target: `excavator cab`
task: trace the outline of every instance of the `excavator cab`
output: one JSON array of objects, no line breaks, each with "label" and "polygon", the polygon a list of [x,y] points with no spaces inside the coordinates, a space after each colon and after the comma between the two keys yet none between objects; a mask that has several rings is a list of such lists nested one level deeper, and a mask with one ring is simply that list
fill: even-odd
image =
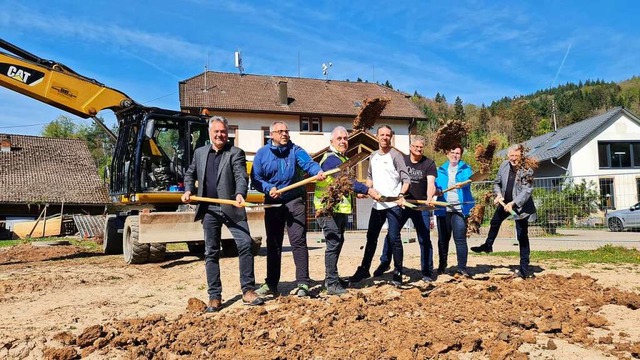
[{"label": "excavator cab", "polygon": [[[114,200],[123,199],[128,203],[162,203],[165,211],[168,207],[180,205],[179,197],[171,194],[162,198],[161,193],[172,192],[179,192],[183,190],[184,175],[191,161],[195,147],[207,144],[208,138],[206,118],[168,110],[153,108],[136,107],[119,113],[119,134],[113,156],[110,175],[110,194]],[[140,194],[157,193],[155,197],[140,196]]]}]

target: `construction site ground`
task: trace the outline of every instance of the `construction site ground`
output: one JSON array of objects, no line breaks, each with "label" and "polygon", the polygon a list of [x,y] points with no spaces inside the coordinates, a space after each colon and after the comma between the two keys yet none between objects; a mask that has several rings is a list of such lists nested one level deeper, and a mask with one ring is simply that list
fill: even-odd
[{"label": "construction site ground", "polygon": [[[295,288],[295,268],[286,238],[280,289],[283,295],[269,301],[262,307],[242,306],[237,258],[221,259],[224,309],[215,315],[202,313],[207,299],[203,259],[182,250],[170,250],[164,263],[126,265],[121,256],[107,256],[74,246],[34,246],[26,244],[0,249],[0,358],[15,359],[135,359],[139,358],[184,359],[346,359],[512,359],[522,358],[561,359],[640,358],[640,266],[600,264],[578,266],[566,261],[540,261],[532,258],[535,279],[515,279],[510,274],[518,262],[518,258],[469,254],[469,270],[474,278],[468,279],[452,277],[456,262],[454,246],[450,245],[449,272],[430,284],[420,281],[418,243],[405,243],[405,284],[399,288],[390,284],[391,274],[365,280],[342,297],[328,296],[321,290],[324,273],[324,246],[318,233],[311,233],[309,239],[311,276],[314,281],[311,299],[287,294]],[[640,248],[640,232],[614,233],[599,231],[582,234],[578,229],[560,236],[532,239],[532,250],[591,249],[610,243],[621,246]],[[364,233],[349,233],[338,266],[343,277],[351,275],[361,261]],[[266,252],[263,246],[255,262],[256,280],[262,283],[266,270]],[[495,251],[518,251],[508,236],[496,241]],[[471,238],[468,246],[480,245],[482,238]],[[411,233],[402,233],[407,242]],[[377,255],[372,270],[378,265]]]}]

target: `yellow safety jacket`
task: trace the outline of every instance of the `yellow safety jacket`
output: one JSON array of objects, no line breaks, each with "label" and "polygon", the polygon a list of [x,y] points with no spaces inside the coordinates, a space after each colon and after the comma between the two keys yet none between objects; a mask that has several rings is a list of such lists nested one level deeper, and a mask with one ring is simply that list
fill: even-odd
[{"label": "yellow safety jacket", "polygon": [[[326,192],[328,188],[334,181],[334,176],[328,176],[324,180],[316,182],[314,196],[314,205],[316,210],[323,208],[322,197]],[[343,198],[333,209],[334,213],[347,214],[352,214],[351,196],[345,197],[344,195]],[[327,152],[323,157],[320,162],[321,167],[326,160],[329,156],[334,155],[338,157],[343,163],[349,159],[336,152]]]}]

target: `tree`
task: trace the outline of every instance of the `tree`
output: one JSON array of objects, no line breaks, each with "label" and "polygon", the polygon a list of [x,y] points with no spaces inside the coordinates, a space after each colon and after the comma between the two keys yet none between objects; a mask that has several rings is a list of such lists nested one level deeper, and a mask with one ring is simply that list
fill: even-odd
[{"label": "tree", "polygon": [[483,103],[478,113],[478,122],[475,127],[473,131],[477,139],[484,137],[488,132],[488,125],[491,118],[489,111]]},{"label": "tree", "polygon": [[66,116],[60,114],[56,119],[52,121],[44,127],[41,133],[43,137],[58,138],[77,138],[76,134],[79,130],[77,125],[73,122],[73,120]]},{"label": "tree", "polygon": [[356,81],[357,82],[363,82],[363,81],[359,76]]},{"label": "tree", "polygon": [[388,88],[393,89],[393,87],[391,83],[387,80],[386,81],[383,85],[384,86]]},{"label": "tree", "polygon": [[553,131],[551,121],[547,118],[543,118],[538,122],[535,133],[535,136],[539,136],[547,133]]},{"label": "tree", "polygon": [[459,96],[455,98],[454,107],[454,114],[453,118],[456,120],[464,120],[465,118],[465,114],[463,106],[463,102]]},{"label": "tree", "polygon": [[534,132],[534,126],[536,122],[536,116],[534,110],[526,100],[519,99],[513,102],[510,113],[510,117],[514,126],[514,142],[522,142],[527,140],[533,136]]},{"label": "tree", "polygon": [[[77,124],[69,117],[62,115],[57,118],[45,126],[41,132],[42,136],[55,138],[78,139],[86,141],[88,148],[101,175],[103,175],[104,168],[110,164],[111,160],[112,144],[109,137],[97,124],[93,123],[91,125]],[[104,122],[100,117],[98,120]]]}]

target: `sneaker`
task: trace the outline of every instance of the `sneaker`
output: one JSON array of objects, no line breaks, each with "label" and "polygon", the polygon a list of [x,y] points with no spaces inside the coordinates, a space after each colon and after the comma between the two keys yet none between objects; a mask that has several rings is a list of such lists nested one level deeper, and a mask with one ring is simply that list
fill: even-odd
[{"label": "sneaker", "polygon": [[458,269],[456,272],[455,276],[458,277],[467,278],[471,278],[471,275],[466,271],[468,270],[462,269]]},{"label": "sneaker", "polygon": [[383,263],[381,262],[380,264],[373,273],[374,278],[375,277],[379,277],[383,275],[384,273],[390,269],[390,263]]},{"label": "sneaker", "polygon": [[356,283],[371,277],[371,275],[368,270],[365,269],[361,266],[359,266],[354,274],[349,280],[350,283]]},{"label": "sneaker", "polygon": [[267,284],[266,283],[262,285],[254,292],[259,296],[262,297],[270,295],[274,296],[278,296],[279,294],[277,290],[277,289],[271,287]]},{"label": "sneaker", "polygon": [[478,253],[484,252],[487,253],[491,253],[493,252],[492,247],[489,246],[485,243],[483,243],[483,244],[479,246],[475,246],[470,248],[473,252]]},{"label": "sneaker", "polygon": [[330,285],[326,286],[327,294],[330,295],[342,295],[348,293],[348,292],[345,288],[338,284],[334,285]]},{"label": "sneaker", "polygon": [[432,277],[428,276],[423,276],[422,279],[423,282],[427,283],[431,283],[435,281],[436,280]]},{"label": "sneaker", "polygon": [[304,284],[299,284],[297,289],[297,293],[296,293],[298,297],[310,297],[310,293],[308,285]]},{"label": "sneaker", "polygon": [[396,286],[398,286],[402,285],[403,281],[402,277],[402,273],[398,271],[394,271],[393,275],[392,284]]},{"label": "sneaker", "polygon": [[349,281],[346,280],[342,278],[338,278],[339,283],[342,287],[346,289],[349,285]]},{"label": "sneaker", "polygon": [[440,275],[445,274],[446,270],[446,266],[442,267],[438,267],[437,270],[437,274]]},{"label": "sneaker", "polygon": [[535,276],[535,274],[534,273],[526,272],[521,271],[523,270],[517,269],[514,271],[514,275],[523,279],[534,278]]}]

